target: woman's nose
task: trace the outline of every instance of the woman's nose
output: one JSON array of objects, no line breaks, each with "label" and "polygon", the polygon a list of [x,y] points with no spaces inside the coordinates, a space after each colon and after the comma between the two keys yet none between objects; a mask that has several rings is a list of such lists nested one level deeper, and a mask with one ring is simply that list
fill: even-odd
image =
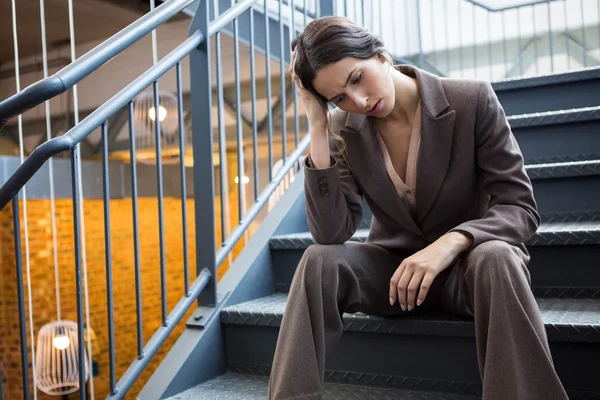
[{"label": "woman's nose", "polygon": [[368,102],[368,98],[365,96],[358,94],[356,94],[352,96],[354,102],[358,109],[363,110],[367,110],[369,105]]}]

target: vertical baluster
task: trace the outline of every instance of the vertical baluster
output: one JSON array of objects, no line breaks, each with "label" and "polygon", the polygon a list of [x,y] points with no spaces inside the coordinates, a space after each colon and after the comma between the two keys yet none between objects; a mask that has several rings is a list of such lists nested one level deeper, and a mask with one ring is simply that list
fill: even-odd
[{"label": "vertical baluster", "polygon": [[502,26],[503,48],[503,54],[504,70],[504,74],[502,75],[506,76],[508,71],[508,62],[507,45],[506,32],[506,28],[505,15],[506,11],[502,11],[501,17],[502,19]]},{"label": "vertical baluster", "polygon": [[15,255],[16,272],[17,294],[19,322],[19,332],[21,359],[23,398],[26,400],[30,400],[29,370],[26,324],[25,307],[23,283],[23,268],[21,242],[19,200],[16,194],[12,201],[13,213],[13,220]]},{"label": "vertical baluster", "polygon": [[179,153],[180,171],[181,198],[182,206],[182,231],[183,239],[182,243],[183,247],[184,267],[184,293],[187,297],[189,290],[189,269],[188,240],[187,217],[187,199],[185,153],[185,130],[183,112],[183,98],[182,79],[181,62],[176,63],[176,76],[177,94],[179,137]]},{"label": "vertical baluster", "polygon": [[552,23],[551,18],[552,20],[551,7],[550,0],[547,0],[548,25],[548,29],[549,49],[551,68],[551,72],[554,72],[554,59],[553,42],[553,38]]},{"label": "vertical baluster", "polygon": [[567,1],[565,0],[563,3],[564,10],[563,11],[565,27],[564,33],[565,39],[565,43],[567,62],[567,69],[569,70],[571,69],[570,48],[570,42],[569,29],[568,25],[569,23],[568,16],[568,12]]},{"label": "vertical baluster", "polygon": [[473,59],[474,77],[478,77],[478,70],[477,53],[477,49],[476,20],[476,7],[473,3],[472,6],[472,21],[473,29],[472,33],[473,37],[473,44],[472,48],[473,54]]},{"label": "vertical baluster", "polygon": [[[256,97],[256,78],[255,55],[254,19],[254,11],[252,7],[249,8],[250,18],[250,56],[251,78],[251,90],[252,112],[252,122],[253,144],[254,174],[254,198],[256,203],[258,201],[259,189],[259,176],[258,171],[259,167],[258,160],[259,155],[258,152],[258,127],[257,122]],[[294,7],[292,4],[292,12],[295,13]]]},{"label": "vertical baluster", "polygon": [[535,5],[531,5],[532,17],[532,23],[534,46],[534,55],[535,67],[536,75],[539,75],[538,51],[538,44],[537,37],[536,22],[535,9]]},{"label": "vertical baluster", "polygon": [[157,179],[158,211],[160,262],[161,294],[161,300],[162,322],[163,326],[166,326],[167,321],[166,276],[166,262],[165,245],[164,222],[164,207],[163,200],[164,196],[163,185],[162,158],[161,127],[159,115],[159,94],[158,81],[153,82],[153,89],[155,116],[155,135],[156,157]]},{"label": "vertical baluster", "polygon": [[83,301],[82,283],[81,246],[81,229],[80,210],[79,206],[81,197],[79,182],[79,171],[80,163],[79,158],[78,143],[71,153],[71,167],[73,199],[74,244],[76,288],[77,331],[78,368],[79,372],[79,383],[80,399],[86,400],[85,358]]},{"label": "vertical baluster", "polygon": [[432,53],[433,60],[433,64],[437,71],[438,70],[439,70],[437,63],[437,47],[436,43],[435,16],[433,0],[429,2],[430,6],[431,24],[432,33],[432,37],[433,55]]},{"label": "vertical baluster", "polygon": [[[379,36],[382,37],[383,37],[383,31],[382,33],[383,25],[383,15],[382,11],[381,0],[379,0],[378,16],[379,24]],[[392,24],[392,26],[395,26],[395,24]],[[395,42],[394,45],[396,45]]]},{"label": "vertical baluster", "polygon": [[267,107],[268,119],[267,117],[268,140],[268,164],[269,182],[271,182],[273,178],[273,142],[272,109],[272,97],[271,76],[270,57],[271,59],[270,50],[270,34],[267,0],[264,0],[264,6],[265,14],[264,12],[265,24],[265,51],[266,73]]},{"label": "vertical baluster", "polygon": [[522,45],[521,24],[521,7],[520,7],[518,8],[517,9],[517,27],[518,45],[519,57],[518,57],[520,76],[524,75],[523,74],[523,52]]},{"label": "vertical baluster", "polygon": [[463,69],[463,54],[462,21],[462,2],[458,1],[460,2],[457,2],[458,6],[458,25],[459,47],[459,55],[458,53],[459,61],[460,77],[463,77],[464,72]]},{"label": "vertical baluster", "polygon": [[308,13],[307,8],[307,1],[305,0],[303,0],[303,27],[306,27],[307,23],[307,17]]},{"label": "vertical baluster", "polygon": [[[410,59],[411,50],[410,35],[410,24],[406,23],[408,24],[405,24],[405,31],[406,57]],[[405,10],[405,15],[408,16],[409,14],[409,0],[404,0]]]},{"label": "vertical baluster", "polygon": [[[397,40],[397,24],[393,22],[392,27],[392,33],[391,50],[393,54],[398,54],[398,48],[396,40]],[[382,36],[381,32],[382,28],[382,23],[381,19],[382,13],[382,7],[381,0],[379,0],[377,11],[379,14],[380,19],[379,26],[379,31],[380,36]],[[396,9],[396,1],[391,1],[391,9],[390,13],[394,19],[397,14]],[[370,12],[374,12],[374,8],[372,7]]]},{"label": "vertical baluster", "polygon": [[420,68],[424,68],[424,56],[423,49],[422,36],[421,17],[420,2],[421,1],[417,0],[416,4],[417,10],[417,32],[418,36],[419,54],[419,66]]},{"label": "vertical baluster", "polygon": [[[217,93],[218,129],[219,155],[220,193],[221,223],[221,244],[225,243],[228,234],[229,226],[229,205],[228,198],[229,194],[228,183],[228,174],[227,161],[225,124],[224,117],[224,105],[223,78],[221,54],[221,32],[217,32],[215,36],[216,80]],[[218,13],[218,0],[214,0],[214,12]],[[219,15],[215,14],[214,19]]]},{"label": "vertical baluster", "polygon": [[[370,7],[369,12],[369,17],[370,15],[369,22],[369,30],[374,33],[375,21],[375,9],[374,7]],[[395,43],[395,38],[394,38],[391,43],[392,47],[391,47],[393,50]],[[373,4],[373,2],[376,0],[371,0]]]},{"label": "vertical baluster", "polygon": [[347,1],[349,0],[343,0],[343,12],[344,12],[343,16],[348,17],[348,6]]},{"label": "vertical baluster", "polygon": [[134,249],[134,260],[136,303],[136,319],[137,341],[137,350],[138,358],[141,358],[143,354],[143,331],[142,308],[141,276],[140,253],[139,228],[138,194],[137,175],[137,166],[134,117],[134,107],[133,102],[129,102],[128,106],[129,124],[129,137],[131,168],[131,187],[132,209]]},{"label": "vertical baluster", "polygon": [[[293,81],[292,84],[293,96],[294,118],[294,130],[295,134],[294,139],[295,147],[297,147],[299,140],[299,134],[300,126],[299,128],[298,107],[298,97],[297,88]],[[296,36],[295,13],[295,1],[291,0],[291,5],[292,12],[290,34],[290,40],[293,40]]]},{"label": "vertical baluster", "polygon": [[[304,16],[304,21],[303,28],[306,28],[307,24],[307,15],[306,6],[307,0],[303,0]],[[309,124],[308,117],[307,115],[304,119],[305,125],[305,134],[308,134]],[[346,14],[344,10],[344,12],[344,17]],[[347,0],[344,0],[344,5],[346,1]]]},{"label": "vertical baluster", "polygon": [[102,124],[101,132],[102,136],[101,140],[102,150],[103,190],[104,218],[105,253],[107,300],[108,346],[109,344],[109,368],[110,390],[111,395],[116,394],[116,371],[115,350],[114,327],[113,285],[111,228],[110,221],[110,193],[109,172],[108,149],[108,132],[107,121]]},{"label": "vertical baluster", "polygon": [[362,26],[365,26],[366,17],[365,16],[365,9],[364,0],[360,0],[361,2],[361,20]]},{"label": "vertical baluster", "polygon": [[244,149],[242,123],[241,95],[240,80],[241,80],[240,73],[239,46],[239,22],[236,17],[233,22],[234,40],[234,67],[236,98],[235,102],[236,106],[236,127],[237,147],[238,195],[238,223],[241,223],[244,213],[243,206],[245,197],[245,193],[243,189],[244,167]]},{"label": "vertical baluster", "polygon": [[487,14],[488,36],[488,55],[489,75],[489,80],[493,80],[494,79],[493,68],[493,56],[492,39],[491,18],[491,12],[487,10]]},{"label": "vertical baluster", "polygon": [[280,97],[281,111],[281,123],[282,145],[282,158],[284,165],[287,157],[287,130],[286,109],[287,105],[286,96],[285,63],[284,29],[282,6],[282,0],[280,0],[278,12],[279,16],[279,27],[280,59],[280,81],[281,93]]},{"label": "vertical baluster", "polygon": [[[443,18],[445,27],[446,50],[446,75],[450,77],[450,55],[449,34],[449,18]],[[444,0],[444,15],[447,16],[448,14],[448,0]]]},{"label": "vertical baluster", "polygon": [[583,0],[580,0],[581,21],[581,25],[582,47],[583,57],[584,63],[584,67],[587,67],[587,49],[586,42],[585,21],[584,4]]}]

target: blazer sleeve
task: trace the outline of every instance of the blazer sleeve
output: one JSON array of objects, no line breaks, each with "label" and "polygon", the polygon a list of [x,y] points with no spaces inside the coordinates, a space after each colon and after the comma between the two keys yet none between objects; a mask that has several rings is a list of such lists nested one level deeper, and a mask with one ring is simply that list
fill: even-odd
[{"label": "blazer sleeve", "polygon": [[479,93],[476,123],[475,140],[476,160],[479,173],[482,179],[482,189],[489,197],[489,207],[481,218],[464,222],[451,230],[466,234],[473,239],[472,245],[467,251],[484,242],[492,240],[501,240],[513,245],[521,244],[534,235],[540,222],[531,182],[525,171],[523,158],[516,140],[512,133],[503,109],[490,83],[482,82]]},{"label": "blazer sleeve", "polygon": [[336,148],[332,148],[331,167],[320,169],[314,168],[309,155],[305,160],[305,179],[304,184],[305,188],[306,208],[309,230],[317,243],[327,245],[344,243],[355,233],[359,226],[362,216],[362,194],[353,174],[343,154],[334,153]]}]

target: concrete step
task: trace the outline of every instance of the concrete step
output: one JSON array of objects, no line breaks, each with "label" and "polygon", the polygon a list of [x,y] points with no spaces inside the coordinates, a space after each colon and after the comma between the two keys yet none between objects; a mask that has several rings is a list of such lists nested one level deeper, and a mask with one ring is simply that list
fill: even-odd
[{"label": "concrete step", "polygon": [[[180,394],[169,398],[168,400],[231,400],[235,399],[254,400],[263,400],[267,397],[268,385],[268,377],[264,375],[230,372]],[[433,393],[427,393],[389,388],[327,382],[324,386],[323,400],[353,400],[380,399],[399,400],[476,400],[478,397]]]},{"label": "concrete step", "polygon": [[524,157],[526,164],[536,164],[566,162],[600,159],[600,106],[594,107],[509,116],[508,119],[512,130],[517,140]]},{"label": "concrete step", "polygon": [[[544,298],[589,298],[600,299],[600,233],[600,223],[596,222],[555,222],[542,224],[535,235],[527,244],[531,259],[528,267],[531,273],[533,290],[536,296]],[[281,292],[287,291],[292,280],[297,265],[305,249],[315,242],[309,232],[300,233],[273,237],[270,242],[273,271],[277,290]],[[368,229],[359,229],[350,240],[364,243],[368,235]]]},{"label": "concrete step", "polygon": [[[327,380],[342,383],[368,384],[404,390],[417,390],[476,396],[481,395],[481,384],[477,364],[473,321],[440,314],[392,318],[384,318],[357,313],[343,315],[344,334],[340,342],[334,349],[327,363]],[[592,399],[600,395],[600,386],[594,366],[600,356],[600,300],[584,299],[537,299],[546,326],[556,368],[572,399]],[[279,328],[287,299],[287,294],[279,293],[270,296],[226,308],[220,315],[225,328],[228,364],[231,369],[242,371],[252,371],[268,375],[273,356]]]},{"label": "concrete step", "polygon": [[569,109],[576,108],[592,107],[600,105],[599,95],[600,91],[600,68],[594,67],[571,72],[551,74],[529,78],[510,79],[491,83],[507,115],[516,115]]}]

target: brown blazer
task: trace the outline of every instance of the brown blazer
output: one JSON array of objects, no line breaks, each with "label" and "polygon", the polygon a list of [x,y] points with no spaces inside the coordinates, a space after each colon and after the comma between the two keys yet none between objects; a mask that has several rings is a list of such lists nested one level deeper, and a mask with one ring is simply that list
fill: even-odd
[{"label": "brown blazer", "polygon": [[523,242],[533,236],[540,222],[530,180],[525,172],[522,154],[509,126],[504,112],[490,84],[483,81],[460,79],[440,78],[412,66],[400,66],[400,71],[417,79],[422,107],[422,122],[421,145],[418,157],[416,200],[417,204],[416,218],[412,218],[402,202],[387,172],[377,143],[372,120],[367,116],[343,112],[338,109],[330,112],[330,128],[345,140],[345,151],[332,157],[332,167],[324,169],[311,168],[308,157],[305,166],[305,191],[309,229],[318,244],[341,244],[348,240],[358,229],[362,215],[362,196],[364,196],[373,214],[368,241],[390,249],[416,251],[420,250],[450,231],[459,231],[472,237],[474,247],[485,241],[500,240],[519,247],[527,254]]}]

